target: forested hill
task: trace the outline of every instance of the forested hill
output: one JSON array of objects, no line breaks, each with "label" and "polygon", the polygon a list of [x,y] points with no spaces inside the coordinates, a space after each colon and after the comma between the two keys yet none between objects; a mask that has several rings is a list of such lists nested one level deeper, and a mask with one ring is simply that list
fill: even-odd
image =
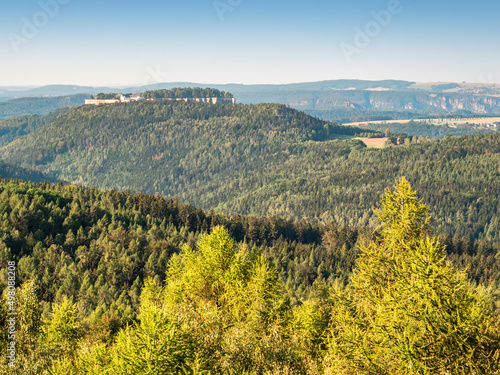
[{"label": "forested hill", "polygon": [[25,97],[2,102],[0,102],[0,119],[13,117],[37,114],[38,115],[44,115],[61,108],[73,106],[79,106],[85,103],[85,99],[87,99],[89,95],[85,94],[77,94],[79,95],[54,97]]},{"label": "forested hill", "polygon": [[340,136],[353,135],[362,131],[355,127],[347,127],[319,120],[282,105],[210,105],[194,103],[160,102],[144,102],[99,106],[84,106],[70,111],[60,116],[37,131],[18,139],[0,150],[5,160],[27,167],[57,172],[62,179],[100,188],[119,188],[173,196],[189,191],[196,196],[196,186],[231,176],[236,176],[243,171],[258,171],[269,161],[277,159],[282,162],[288,159],[288,146],[298,145],[310,140],[323,141]]},{"label": "forested hill", "polygon": [[71,109],[69,108],[63,108],[56,110],[45,116],[33,115],[20,116],[7,119],[0,119],[0,147],[12,141],[16,138],[30,133],[52,121],[59,115]]},{"label": "forested hill", "polygon": [[31,170],[6,163],[0,159],[0,179],[14,179],[29,180],[33,182],[55,182],[57,181],[54,176],[45,174],[40,172]]},{"label": "forested hill", "polygon": [[281,105],[211,105],[192,103],[145,102],[96,107],[84,106],[61,115],[40,129],[1,148],[0,152],[6,162],[57,174],[60,179],[81,185],[122,189],[177,197],[183,202],[191,203],[201,208],[223,213],[273,216],[319,223],[337,222],[342,225],[377,226],[372,209],[386,187],[391,185],[397,177],[405,175],[417,189],[435,217],[434,229],[452,236],[500,241],[498,217],[500,189],[500,134],[490,134],[431,141],[409,137],[403,145],[377,149],[365,149],[356,139],[340,140],[361,130],[354,128],[346,128],[319,120]]}]

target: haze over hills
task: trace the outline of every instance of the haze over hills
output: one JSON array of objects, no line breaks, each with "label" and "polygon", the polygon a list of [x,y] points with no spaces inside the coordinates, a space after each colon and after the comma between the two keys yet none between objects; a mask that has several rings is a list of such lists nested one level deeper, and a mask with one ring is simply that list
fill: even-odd
[{"label": "haze over hills", "polygon": [[49,96],[61,96],[74,95],[79,93],[94,94],[101,92],[140,92],[148,90],[168,89],[176,87],[210,87],[231,92],[237,96],[249,92],[274,92],[307,91],[350,90],[407,91],[422,91],[445,92],[487,94],[500,94],[500,84],[490,83],[443,83],[439,82],[421,83],[399,80],[363,80],[343,79],[341,80],[329,80],[314,82],[307,82],[284,84],[254,84],[250,85],[240,84],[222,84],[187,82],[166,82],[136,86],[107,87],[103,86],[99,87],[70,85],[50,85],[38,87],[0,87],[0,96],[13,98],[22,97]]},{"label": "haze over hills", "polygon": [[[393,80],[375,81],[351,80],[329,81],[276,85],[250,85],[230,84],[209,86],[220,90],[232,92],[241,104],[277,103],[284,104],[330,121],[341,122],[352,122],[362,119],[389,119],[422,117],[426,115],[441,116],[453,114],[464,115],[483,114],[487,115],[500,113],[500,86],[495,84],[452,84],[434,83],[418,84],[414,82]],[[189,82],[176,82],[174,83],[161,83],[138,87],[113,88],[109,87],[90,87],[66,85],[54,85],[20,90],[0,89],[0,97],[9,98],[20,98],[0,103],[0,118],[33,114],[46,114],[57,108],[72,105],[83,105],[85,97],[102,92],[143,92],[148,90],[169,89],[176,87],[206,87],[207,85]],[[20,99],[26,97],[30,99]]]},{"label": "haze over hills", "polygon": [[394,80],[380,81],[346,80],[338,80],[336,81],[326,81],[306,83],[298,83],[277,85],[273,84],[248,85],[240,84],[203,84],[191,82],[171,82],[159,83],[140,86],[118,87],[99,87],[68,85],[51,85],[34,88],[13,87],[5,88],[0,87],[0,96],[15,98],[20,97],[49,96],[55,96],[72,95],[80,93],[96,94],[102,92],[134,92],[150,90],[167,89],[178,87],[212,87],[220,90],[229,91],[239,95],[243,92],[250,91],[294,91],[301,90],[312,91],[336,89],[346,89],[350,88],[363,89],[381,87],[387,87],[388,89],[401,90],[407,89],[415,82],[399,81]]}]

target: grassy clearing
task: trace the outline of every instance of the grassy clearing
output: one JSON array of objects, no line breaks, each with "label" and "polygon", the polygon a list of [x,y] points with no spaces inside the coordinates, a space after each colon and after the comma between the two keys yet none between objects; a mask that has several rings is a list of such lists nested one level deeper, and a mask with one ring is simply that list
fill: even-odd
[{"label": "grassy clearing", "polygon": [[361,140],[367,147],[368,148],[384,148],[385,142],[389,139],[386,137],[382,138],[355,138]]}]

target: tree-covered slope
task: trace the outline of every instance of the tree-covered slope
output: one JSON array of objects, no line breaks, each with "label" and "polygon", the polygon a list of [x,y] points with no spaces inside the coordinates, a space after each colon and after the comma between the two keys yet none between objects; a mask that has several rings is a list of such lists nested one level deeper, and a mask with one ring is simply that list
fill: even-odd
[{"label": "tree-covered slope", "polygon": [[29,134],[39,128],[52,121],[59,115],[69,110],[69,108],[62,108],[52,112],[49,114],[44,116],[34,115],[29,115],[0,120],[0,146],[2,146],[13,141],[17,137]]},{"label": "tree-covered slope", "polygon": [[[342,148],[330,143],[308,143],[291,148],[290,157],[283,163],[269,164],[257,173],[242,173],[234,180],[218,185],[208,184],[201,189],[202,197],[214,190],[218,192],[217,199],[211,200],[219,211],[248,213],[258,215],[270,214],[326,222],[334,220],[351,225],[374,225],[372,208],[386,186],[400,176],[406,176],[421,192],[424,201],[428,204],[435,219],[433,225],[440,233],[486,239],[497,241],[500,237],[498,220],[500,187],[500,134],[491,134],[404,145],[382,149]],[[234,186],[238,187],[239,194],[232,191]]]},{"label": "tree-covered slope", "polygon": [[430,142],[410,136],[403,145],[379,149],[365,149],[354,139],[346,141],[334,139],[358,132],[358,128],[347,128],[315,119],[295,110],[279,105],[208,105],[193,103],[148,102],[96,107],[80,107],[60,116],[42,128],[3,147],[1,151],[6,161],[47,172],[57,173],[60,178],[74,183],[102,188],[114,188],[173,196],[202,208],[220,212],[272,216],[326,223],[336,221],[342,224],[375,226],[372,208],[386,186],[391,185],[395,178],[404,175],[417,187],[436,219],[433,227],[443,233],[476,239],[499,240],[498,219],[500,187],[499,163],[500,134],[492,134],[455,138]]},{"label": "tree-covered slope", "polygon": [[[283,151],[288,145],[299,144],[309,140],[322,140],[360,132],[358,128],[345,127],[315,119],[295,110],[279,105],[207,105],[191,103],[146,102],[97,107],[85,106],[71,111],[59,117],[39,131],[17,140],[1,150],[6,160],[28,167],[36,167],[44,171],[57,171],[62,179],[82,184],[104,188],[113,187],[180,197],[188,191],[191,198],[197,195],[197,187],[210,182],[215,182],[227,176],[237,176],[243,171],[257,171],[271,161],[281,163],[289,157]],[[199,200],[191,199],[192,203],[200,204]]]},{"label": "tree-covered slope", "polygon": [[402,133],[409,135],[443,139],[448,136],[454,136],[473,135],[481,133],[492,133],[498,130],[495,128],[489,128],[486,126],[464,125],[457,126],[441,125],[435,125],[431,123],[427,123],[426,121],[413,121],[413,120],[406,123],[389,123],[383,124],[375,123],[371,123],[366,126],[367,128],[384,132],[387,128],[392,134]]},{"label": "tree-covered slope", "polygon": [[38,115],[44,115],[61,108],[73,106],[79,106],[83,104],[88,96],[87,94],[77,94],[79,95],[54,97],[26,97],[0,102],[0,119],[5,118],[37,114]]},{"label": "tree-covered slope", "polygon": [[51,175],[46,174],[36,171],[5,163],[5,162],[0,159],[0,178],[7,179],[14,179],[29,180],[35,182],[44,182],[46,181],[51,182],[55,182],[57,181],[55,177]]}]

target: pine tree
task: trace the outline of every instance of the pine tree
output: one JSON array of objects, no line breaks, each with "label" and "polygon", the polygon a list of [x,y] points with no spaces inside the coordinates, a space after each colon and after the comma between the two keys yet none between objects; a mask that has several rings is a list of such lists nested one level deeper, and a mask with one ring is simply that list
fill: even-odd
[{"label": "pine tree", "polygon": [[62,302],[53,306],[53,311],[51,315],[51,319],[44,324],[44,334],[46,343],[53,349],[56,354],[70,358],[73,356],[76,351],[79,341],[83,335],[82,327],[78,317],[78,313],[77,306],[69,300],[65,298]]},{"label": "pine tree", "polygon": [[331,374],[493,374],[499,371],[500,340],[493,328],[495,321],[485,297],[470,285],[464,272],[455,270],[445,259],[444,248],[435,237],[428,237],[428,226],[431,218],[427,213],[427,207],[419,201],[406,179],[402,178],[397,184],[394,191],[386,191],[381,208],[377,213],[383,227],[379,237],[365,246],[361,246],[362,256],[356,261],[356,269],[348,289],[334,291],[335,310],[332,314],[332,322],[327,363]]}]

